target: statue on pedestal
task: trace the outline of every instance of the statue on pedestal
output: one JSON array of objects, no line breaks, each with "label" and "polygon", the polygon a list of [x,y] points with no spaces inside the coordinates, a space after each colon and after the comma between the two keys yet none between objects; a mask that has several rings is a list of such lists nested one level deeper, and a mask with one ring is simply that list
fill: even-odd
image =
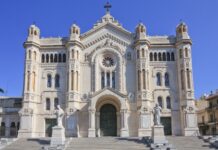
[{"label": "statue on pedestal", "polygon": [[153,110],[154,116],[154,125],[161,125],[160,121],[160,117],[162,108],[157,104],[156,104]]},{"label": "statue on pedestal", "polygon": [[64,115],[64,111],[63,110],[60,106],[61,105],[57,105],[57,111],[55,113],[57,117],[57,126],[62,127],[63,127],[62,120]]}]

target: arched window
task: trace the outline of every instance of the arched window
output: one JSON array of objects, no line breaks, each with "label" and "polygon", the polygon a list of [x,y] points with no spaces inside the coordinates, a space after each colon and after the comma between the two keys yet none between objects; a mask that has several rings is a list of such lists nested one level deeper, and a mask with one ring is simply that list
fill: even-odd
[{"label": "arched window", "polygon": [[170,54],[171,53],[167,52],[167,61],[170,61]]},{"label": "arched window", "polygon": [[157,61],[157,53],[154,53],[154,61]]},{"label": "arched window", "polygon": [[46,110],[50,110],[50,98],[46,98]]},{"label": "arched window", "polygon": [[171,100],[169,96],[166,98],[166,101],[167,109],[171,109]]},{"label": "arched window", "polygon": [[174,52],[171,52],[171,61],[175,61]]},{"label": "arched window", "polygon": [[142,56],[144,59],[145,56],[145,52],[143,48],[142,50]]},{"label": "arched window", "polygon": [[143,79],[142,77],[143,81],[143,89],[146,89],[146,85],[145,76],[145,69],[142,70],[143,74],[142,72]]},{"label": "arched window", "polygon": [[48,74],[47,77],[47,86],[48,88],[52,87],[52,78],[51,74]]},{"label": "arched window", "polygon": [[30,60],[31,58],[31,54],[32,56],[31,51],[30,49],[29,52],[29,56],[28,56]]},{"label": "arched window", "polygon": [[29,91],[30,87],[30,71],[28,71],[27,74],[27,91]]},{"label": "arched window", "polygon": [[163,101],[161,96],[159,96],[158,99],[158,104],[162,109],[163,107]]},{"label": "arched window", "polygon": [[127,60],[131,60],[132,59],[131,56],[131,52],[128,52],[127,55]]},{"label": "arched window", "polygon": [[162,55],[163,55],[163,61],[166,61],[166,53],[164,51]]},{"label": "arched window", "polygon": [[72,49],[71,52],[71,58],[74,59],[74,49]]},{"label": "arched window", "polygon": [[66,62],[66,54],[63,54],[63,62]]},{"label": "arched window", "polygon": [[79,88],[79,75],[77,70],[76,73],[76,81],[75,79],[76,85],[76,89],[78,92]]},{"label": "arched window", "polygon": [[183,58],[183,50],[181,49],[180,48],[179,53],[180,58]]},{"label": "arched window", "polygon": [[116,89],[115,88],[115,72],[112,72],[112,88]]},{"label": "arched window", "polygon": [[46,63],[49,63],[49,54],[46,54]]},{"label": "arched window", "polygon": [[37,56],[36,51],[34,51],[34,59],[36,62]]},{"label": "arched window", "polygon": [[156,84],[157,86],[161,86],[162,85],[161,78],[161,73],[158,72],[156,75]]},{"label": "arched window", "polygon": [[79,58],[79,51],[76,51],[77,57],[78,60]]},{"label": "arched window", "polygon": [[71,70],[71,90],[74,90],[74,72],[75,71]]},{"label": "arched window", "polygon": [[185,86],[184,83],[184,70],[181,70],[181,76],[180,74],[181,78],[181,87],[183,91]]},{"label": "arched window", "polygon": [[57,109],[57,107],[59,104],[59,100],[60,99],[56,98],[54,100],[54,108]]},{"label": "arched window", "polygon": [[188,69],[186,69],[187,82],[188,88],[190,89],[191,88],[190,75],[190,70]]},{"label": "arched window", "polygon": [[105,81],[104,76],[104,72],[101,72],[101,84],[102,90],[105,86],[105,84],[104,81],[105,83],[104,79]]},{"label": "arched window", "polygon": [[138,49],[137,51],[137,57],[139,60],[140,57],[140,53]]},{"label": "arched window", "polygon": [[58,55],[58,62],[62,62],[62,57],[60,53]]},{"label": "arched window", "polygon": [[53,63],[54,59],[53,58],[53,54],[50,54],[50,62]]},{"label": "arched window", "polygon": [[188,54],[188,50],[189,49],[185,48],[185,56],[188,57],[189,57]]},{"label": "arched window", "polygon": [[142,71],[138,70],[138,89],[140,92],[141,88],[141,79],[140,81],[141,72]]},{"label": "arched window", "polygon": [[58,55],[56,53],[54,56],[54,62],[56,63],[58,59]]},{"label": "arched window", "polygon": [[110,87],[110,73],[108,72],[106,73],[107,83],[107,87]]},{"label": "arched window", "polygon": [[33,73],[32,76],[33,74],[32,83],[32,87],[33,91],[35,91],[35,87],[36,77],[36,75],[34,71]]},{"label": "arched window", "polygon": [[43,53],[41,56],[41,62],[44,63],[45,61],[45,55]]},{"label": "arched window", "polygon": [[169,74],[167,73],[165,73],[165,86],[169,86],[170,84],[169,78]]},{"label": "arched window", "polygon": [[162,61],[162,58],[161,53],[158,53],[158,61]]},{"label": "arched window", "polygon": [[150,61],[153,61],[153,53],[150,53]]},{"label": "arched window", "polygon": [[59,74],[56,74],[55,77],[55,88],[59,88],[60,86],[60,78]]}]

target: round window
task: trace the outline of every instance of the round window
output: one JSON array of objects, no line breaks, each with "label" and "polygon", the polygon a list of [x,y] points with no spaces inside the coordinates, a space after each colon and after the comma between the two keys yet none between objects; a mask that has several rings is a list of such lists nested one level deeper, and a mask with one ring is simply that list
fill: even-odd
[{"label": "round window", "polygon": [[114,62],[112,58],[110,57],[105,57],[102,62],[102,64],[106,67],[112,67],[114,64]]}]

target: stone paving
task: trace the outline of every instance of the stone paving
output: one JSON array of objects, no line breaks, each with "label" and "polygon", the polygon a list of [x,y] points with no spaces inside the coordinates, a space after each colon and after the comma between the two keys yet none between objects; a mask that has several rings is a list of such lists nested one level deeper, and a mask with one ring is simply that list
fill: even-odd
[{"label": "stone paving", "polygon": [[[70,142],[67,147],[66,150],[148,150],[151,149],[147,147],[144,141],[139,138],[132,138],[110,137],[103,137],[101,138],[75,138],[67,139],[71,141]],[[215,150],[215,148],[212,148],[209,143],[205,142],[197,137],[192,137],[172,136],[168,136],[167,139],[171,145],[172,144],[177,150]],[[11,144],[2,149],[5,150],[39,150],[44,146],[49,146],[50,144],[50,138],[43,138],[37,139],[32,138],[28,139],[19,139]]]}]

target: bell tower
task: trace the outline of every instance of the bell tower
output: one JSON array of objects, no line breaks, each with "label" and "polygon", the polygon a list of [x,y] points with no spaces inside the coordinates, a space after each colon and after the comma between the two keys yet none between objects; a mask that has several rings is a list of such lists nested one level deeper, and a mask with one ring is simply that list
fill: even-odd
[{"label": "bell tower", "polygon": [[28,36],[26,42],[24,43],[24,47],[26,50],[25,64],[24,83],[24,93],[23,97],[24,97],[23,101],[23,105],[22,109],[19,113],[21,118],[21,126],[19,132],[18,137],[36,137],[35,132],[36,132],[33,126],[34,126],[34,121],[37,117],[38,105],[36,105],[40,103],[40,90],[40,86],[38,86],[39,76],[40,55],[40,50],[39,52],[40,46],[40,29],[35,25],[31,25],[28,30]]},{"label": "bell tower", "polygon": [[188,32],[188,28],[186,24],[182,22],[177,26],[176,31],[176,41],[177,65],[179,92],[179,96],[181,109],[180,110],[183,133],[184,136],[192,136],[198,134],[197,119],[195,104],[194,99],[194,90],[193,77],[191,49],[192,42],[189,36]]},{"label": "bell tower", "polygon": [[79,109],[80,103],[79,105],[80,99],[80,56],[82,45],[80,39],[80,28],[75,24],[73,24],[70,29],[70,33],[68,41],[66,45],[67,49],[68,57],[68,76],[67,74],[68,79],[67,104],[67,128],[66,128],[68,136],[79,136],[79,132],[77,130],[77,119],[76,117]]},{"label": "bell tower", "polygon": [[151,134],[151,122],[150,122],[152,114],[151,113],[152,104],[151,103],[151,96],[149,84],[150,69],[149,64],[149,51],[150,43],[146,35],[146,27],[141,23],[137,25],[135,32],[135,44],[134,42],[136,57],[136,80],[137,86],[136,84],[137,90],[137,95],[136,93],[137,99],[137,106],[139,118],[138,136],[150,136]]}]

